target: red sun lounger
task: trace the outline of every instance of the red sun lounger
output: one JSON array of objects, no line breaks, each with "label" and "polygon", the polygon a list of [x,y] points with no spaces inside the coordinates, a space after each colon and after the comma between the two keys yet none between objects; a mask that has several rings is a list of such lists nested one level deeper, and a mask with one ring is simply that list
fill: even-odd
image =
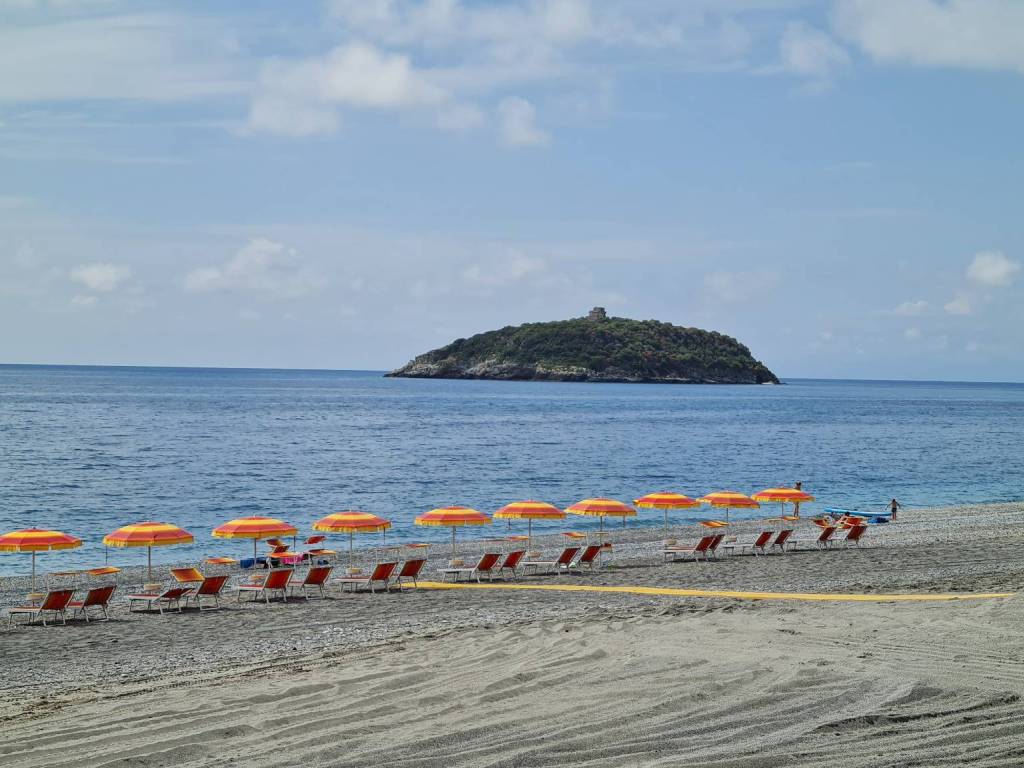
[{"label": "red sun lounger", "polygon": [[28,624],[40,620],[43,626],[47,626],[45,614],[48,612],[61,619],[62,623],[66,625],[66,611],[74,594],[74,590],[57,590],[48,592],[43,600],[39,605],[35,605],[14,607],[9,609],[9,625],[13,624],[15,615],[29,616],[28,620],[22,623]]},{"label": "red sun lounger", "polygon": [[102,612],[104,621],[109,620],[107,609],[111,599],[116,589],[116,585],[111,584],[90,589],[83,600],[70,602],[67,607],[73,611],[73,619],[80,611],[87,624],[90,620],[88,608],[97,608]]},{"label": "red sun lounger", "polygon": [[[187,608],[190,601],[194,600],[197,608],[201,611],[204,610],[213,610],[219,608],[219,599],[224,589],[229,578],[228,575],[206,576],[196,589],[186,596],[186,603],[185,607]],[[213,600],[214,606],[208,606],[204,608],[202,600],[204,597]]]},{"label": "red sun lounger", "polygon": [[486,575],[489,581],[493,579],[495,568],[501,558],[501,553],[492,553],[483,554],[477,564],[471,567],[451,567],[439,569],[442,575],[442,580],[446,580],[447,576],[452,575],[454,581],[458,581],[460,576],[464,574],[470,579],[475,578],[477,582],[481,582],[481,576]]},{"label": "red sun lounger", "polygon": [[166,607],[169,611],[173,605],[180,614],[182,607],[181,602],[191,591],[193,587],[172,587],[161,593],[154,592],[130,594],[125,597],[129,603],[129,612],[133,612],[137,603],[142,603],[147,607],[143,610],[150,611],[155,607],[162,616]]},{"label": "red sun lounger", "polygon": [[706,536],[701,538],[696,545],[685,547],[675,546],[671,547],[667,547],[662,551],[666,561],[677,561],[679,555],[683,555],[685,560],[687,555],[691,556],[697,562],[702,555],[707,560],[707,551],[717,536]]},{"label": "red sun lounger", "polygon": [[309,597],[307,590],[313,590],[319,592],[321,598],[326,598],[325,585],[329,577],[333,570],[333,567],[327,566],[317,566],[309,569],[306,573],[302,581],[289,584],[289,588],[293,593],[297,590],[301,592],[304,598],[308,601]]},{"label": "red sun lounger", "polygon": [[780,552],[785,552],[785,548],[789,540],[793,533],[793,529],[786,529],[779,532],[769,549],[772,550],[778,548]]},{"label": "red sun lounger", "polygon": [[280,594],[282,601],[287,603],[287,588],[293,572],[292,568],[272,569],[262,580],[255,583],[239,585],[237,589],[237,598],[240,603],[243,594],[248,593],[254,594],[253,602],[257,601],[262,597],[267,605],[269,604],[271,594],[276,593]]},{"label": "red sun lounger", "polygon": [[511,574],[513,580],[518,580],[517,568],[518,568],[522,559],[525,555],[525,550],[517,550],[508,553],[497,569],[498,574],[502,576],[507,572]]},{"label": "red sun lounger", "polygon": [[427,561],[424,559],[412,559],[404,562],[401,569],[395,578],[395,585],[401,590],[405,581],[411,580],[414,587],[418,586],[417,580],[419,575]]},{"label": "red sun lounger", "polygon": [[543,568],[551,572],[566,572],[573,569],[573,562],[575,558],[580,551],[580,547],[569,547],[564,549],[560,556],[556,560],[550,561],[532,561],[522,562],[521,565],[524,569],[532,568],[534,569]]},{"label": "red sun lounger", "polygon": [[846,537],[840,540],[847,547],[852,545],[857,547],[861,547],[861,539],[867,530],[867,525],[855,525],[848,529]]},{"label": "red sun lounger", "polygon": [[749,549],[755,556],[759,553],[766,554],[766,548],[772,537],[773,531],[761,531],[755,540],[748,542],[731,542],[722,544],[721,548],[735,554],[738,549],[740,554]]},{"label": "red sun lounger", "polygon": [[370,575],[348,575],[335,580],[342,585],[342,592],[347,585],[353,593],[357,587],[369,587],[370,592],[376,592],[376,585],[380,584],[384,586],[384,591],[388,591],[390,579],[398,564],[397,562],[378,563]]}]

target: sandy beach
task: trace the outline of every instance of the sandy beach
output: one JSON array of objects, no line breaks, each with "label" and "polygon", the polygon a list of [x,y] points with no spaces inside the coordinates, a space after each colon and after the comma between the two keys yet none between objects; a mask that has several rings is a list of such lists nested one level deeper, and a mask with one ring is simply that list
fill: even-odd
[{"label": "sandy beach", "polygon": [[[4,766],[520,766],[574,765],[853,766],[1020,765],[1024,756],[1021,598],[840,602],[523,589],[422,589],[386,594],[342,594],[334,587],[330,600],[229,606],[217,612],[129,616],[120,599],[111,622],[50,628],[1,630],[0,761]],[[1017,593],[1024,585],[1019,559],[1024,536],[1024,503],[908,511],[897,524],[872,527],[863,550],[801,551],[767,557],[736,557],[706,564],[661,562],[661,529],[611,530],[615,551],[607,566],[591,574],[525,578],[520,584],[917,596]],[[0,581],[0,600],[8,607],[27,589],[24,578]],[[679,527],[670,536],[695,541],[700,529]],[[756,522],[733,526],[742,538],[761,528]],[[122,572],[122,594],[140,572]],[[443,547],[436,547],[432,571],[447,557]],[[542,547],[552,553],[563,542],[550,536]],[[803,523],[804,540],[815,531]]]}]

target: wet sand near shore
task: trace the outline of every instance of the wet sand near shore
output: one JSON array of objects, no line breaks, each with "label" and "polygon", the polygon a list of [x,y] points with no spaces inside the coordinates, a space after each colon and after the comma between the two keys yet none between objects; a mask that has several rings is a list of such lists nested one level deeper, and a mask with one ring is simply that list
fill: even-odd
[{"label": "wet sand near shore", "polygon": [[[505,589],[408,590],[401,593],[341,595],[335,587],[331,600],[236,606],[231,600],[223,611],[164,616],[127,614],[121,604],[109,623],[0,631],[3,679],[0,695],[0,762],[5,766],[397,765],[404,766],[678,765],[1020,765],[1024,759],[1024,625],[1021,596],[976,601],[840,603]],[[728,558],[716,563],[662,563],[659,530],[609,531],[616,544],[610,567],[580,576],[529,577],[523,583],[787,592],[938,593],[1018,592],[1024,588],[1020,559],[1024,533],[1024,503],[910,511],[899,523],[870,528],[867,549]],[[0,598],[9,606],[25,588],[22,580],[0,579]],[[693,541],[702,529],[679,529],[672,536]],[[544,541],[548,552],[563,544],[557,535]]]}]

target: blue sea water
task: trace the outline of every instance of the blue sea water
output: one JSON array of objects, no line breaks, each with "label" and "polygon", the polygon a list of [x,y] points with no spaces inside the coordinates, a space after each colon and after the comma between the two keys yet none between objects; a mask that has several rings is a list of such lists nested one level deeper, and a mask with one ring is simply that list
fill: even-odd
[{"label": "blue sea water", "polygon": [[[195,545],[154,551],[156,560],[181,560],[215,554],[243,555],[248,543],[212,539],[209,530],[232,517],[261,514],[283,517],[307,533],[314,519],[345,508],[370,510],[395,522],[388,540],[447,540],[448,530],[413,527],[413,516],[435,507],[461,503],[489,513],[508,501],[536,498],[563,506],[585,497],[603,495],[624,500],[665,489],[696,495],[723,488],[748,492],[800,480],[819,500],[811,509],[840,505],[878,512],[893,495],[909,506],[1024,499],[1024,384],[793,380],[785,386],[635,385],[385,379],[378,372],[19,366],[0,366],[0,531],[33,525],[59,528],[86,540],[81,549],[42,556],[41,569],[101,564],[145,563],[145,550],[103,550],[101,536],[123,524],[145,520],[173,521],[196,534]],[[533,530],[583,529],[598,524],[589,518],[573,518]],[[460,541],[508,532],[503,525],[459,531]],[[25,557],[0,555],[0,573],[24,572]],[[660,525],[660,512],[644,513],[628,525]],[[676,519],[700,519],[699,511],[674,513]]]}]

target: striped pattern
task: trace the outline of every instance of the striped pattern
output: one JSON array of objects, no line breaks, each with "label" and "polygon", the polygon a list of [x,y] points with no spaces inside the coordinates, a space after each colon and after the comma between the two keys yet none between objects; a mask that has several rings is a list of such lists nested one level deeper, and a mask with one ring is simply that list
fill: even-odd
[{"label": "striped pattern", "polygon": [[70,549],[78,547],[82,544],[81,540],[73,536],[58,531],[34,528],[13,531],[0,536],[0,552],[12,553],[48,551]]},{"label": "striped pattern", "polygon": [[548,503],[530,500],[507,504],[493,514],[493,518],[501,519],[559,520],[565,518],[566,512]]},{"label": "striped pattern", "polygon": [[716,508],[732,508],[736,509],[745,508],[758,508],[760,505],[757,501],[743,494],[732,491],[721,491],[708,494],[699,499],[700,502]]},{"label": "striped pattern", "polygon": [[610,516],[628,517],[637,515],[635,509],[622,502],[605,498],[591,498],[579,501],[567,508],[566,512],[573,514],[599,517]]},{"label": "striped pattern", "polygon": [[312,527],[315,531],[342,533],[366,533],[383,531],[391,527],[391,522],[370,513],[350,510],[331,514],[314,523]]},{"label": "striped pattern", "polygon": [[793,503],[798,502],[802,503],[815,501],[815,497],[801,490],[790,488],[769,488],[752,495],[751,498],[759,502],[784,502]]},{"label": "striped pattern", "polygon": [[701,503],[692,498],[682,494],[667,492],[650,493],[634,501],[636,507],[648,509],[674,510],[699,507]]},{"label": "striped pattern", "polygon": [[267,517],[253,516],[235,519],[213,529],[212,536],[219,538],[239,538],[262,539],[280,536],[292,536],[297,534],[297,528],[281,520]]},{"label": "striped pattern", "polygon": [[482,525],[491,523],[491,518],[485,514],[476,510],[461,506],[453,506],[432,510],[416,517],[414,521],[415,525],[432,526],[459,526]]},{"label": "striped pattern", "polygon": [[193,535],[187,531],[175,525],[167,523],[147,521],[122,527],[104,537],[103,542],[105,546],[122,547],[147,546],[146,547],[192,543],[194,539]]}]

